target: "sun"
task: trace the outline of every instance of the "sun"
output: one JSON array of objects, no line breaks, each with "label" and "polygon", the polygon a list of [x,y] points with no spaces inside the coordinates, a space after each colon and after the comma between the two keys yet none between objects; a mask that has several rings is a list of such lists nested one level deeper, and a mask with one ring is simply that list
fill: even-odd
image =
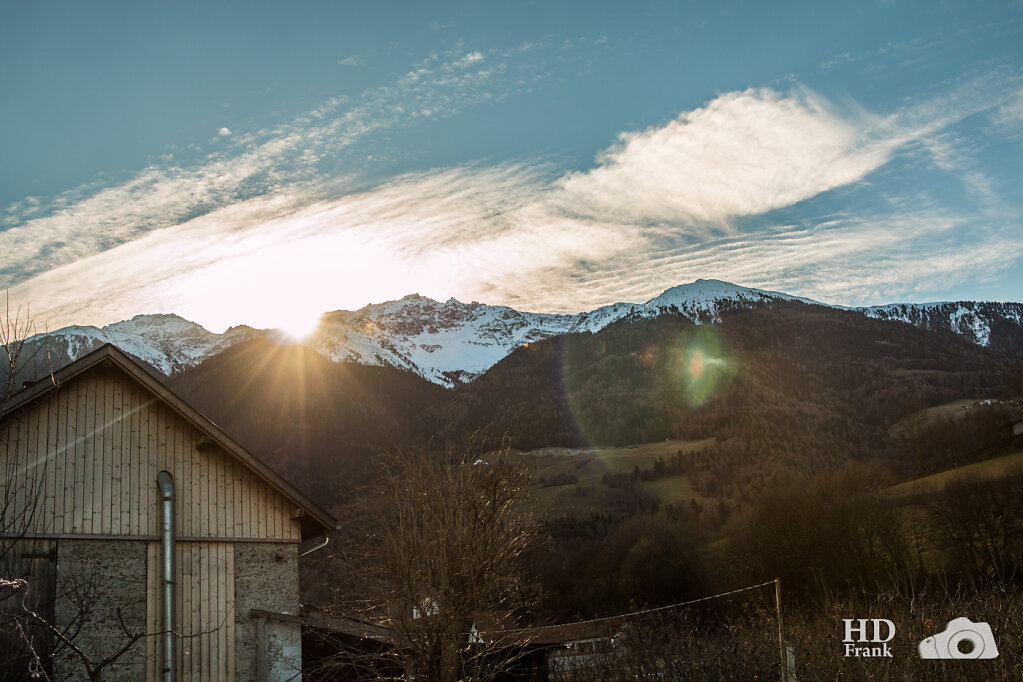
[{"label": "sun", "polygon": [[303,341],[309,338],[316,330],[320,323],[321,313],[297,309],[290,311],[284,311],[276,326],[285,336],[294,341]]}]

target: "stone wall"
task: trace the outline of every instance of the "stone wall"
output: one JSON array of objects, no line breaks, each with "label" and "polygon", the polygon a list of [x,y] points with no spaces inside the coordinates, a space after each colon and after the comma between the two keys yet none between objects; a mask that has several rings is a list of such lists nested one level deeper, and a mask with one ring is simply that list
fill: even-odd
[{"label": "stone wall", "polygon": [[[130,640],[120,619],[130,632],[146,632],[147,543],[143,541],[77,540],[62,539],[57,542],[57,566],[55,619],[58,628],[78,633],[73,643],[94,662],[99,662],[115,653]],[[103,680],[107,682],[145,680],[145,639],[139,639],[128,651],[103,670]],[[56,645],[61,650],[54,658],[54,673],[57,680],[87,680],[88,676],[80,657],[67,647]]]},{"label": "stone wall", "polygon": [[[238,680],[255,680],[257,668],[257,620],[249,616],[250,609],[260,609],[280,613],[297,614],[299,607],[298,560],[298,545],[293,543],[255,543],[235,542],[234,549],[235,583],[236,652]],[[269,681],[291,680],[301,671],[301,632],[298,624],[281,622],[268,619],[265,624],[268,647]]]},{"label": "stone wall", "polygon": [[[72,631],[74,644],[95,663],[112,655],[130,640],[125,630],[142,633],[146,631],[147,541],[62,539],[57,541],[55,622],[58,628]],[[266,543],[236,542],[234,546],[235,646],[237,681],[244,682],[257,680],[258,642],[257,620],[249,615],[252,608],[278,613],[297,614],[299,608],[298,545],[294,543]],[[264,623],[267,645],[269,681],[294,679],[301,669],[301,631],[297,624],[268,619]],[[114,662],[103,669],[102,679],[107,682],[146,680],[146,643],[144,638],[138,640]],[[58,681],[87,680],[88,676],[80,657],[67,647],[58,645],[59,652],[54,658],[54,679]]]}]

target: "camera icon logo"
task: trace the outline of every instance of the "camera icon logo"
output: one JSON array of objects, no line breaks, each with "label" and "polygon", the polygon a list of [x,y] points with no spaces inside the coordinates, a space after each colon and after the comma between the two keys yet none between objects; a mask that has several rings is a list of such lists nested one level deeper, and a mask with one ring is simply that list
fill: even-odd
[{"label": "camera icon logo", "polygon": [[950,620],[944,631],[924,639],[918,646],[919,655],[923,659],[993,659],[999,656],[990,626],[986,622],[975,623],[964,617]]}]

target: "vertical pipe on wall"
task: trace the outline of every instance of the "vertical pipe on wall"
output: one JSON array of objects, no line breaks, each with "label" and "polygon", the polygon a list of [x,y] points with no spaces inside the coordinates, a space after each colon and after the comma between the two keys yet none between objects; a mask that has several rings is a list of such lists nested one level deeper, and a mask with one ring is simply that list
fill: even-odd
[{"label": "vertical pipe on wall", "polygon": [[174,519],[174,487],[172,474],[164,470],[159,472],[157,480],[161,495],[161,526],[163,603],[161,628],[162,632],[162,663],[161,678],[164,682],[175,682],[176,678],[175,599],[175,569],[174,560],[175,554]]}]

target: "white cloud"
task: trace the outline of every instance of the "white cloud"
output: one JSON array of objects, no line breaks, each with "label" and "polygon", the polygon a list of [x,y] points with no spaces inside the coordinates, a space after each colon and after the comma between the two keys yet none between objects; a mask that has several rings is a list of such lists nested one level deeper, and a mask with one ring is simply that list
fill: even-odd
[{"label": "white cloud", "polygon": [[663,251],[653,260],[637,252],[617,258],[618,267],[644,273],[644,277],[634,280],[630,291],[632,300],[644,300],[660,292],[662,282],[683,282],[702,277],[712,277],[768,289],[790,292],[831,303],[850,305],[873,304],[908,298],[906,292],[947,289],[977,277],[1005,270],[1023,255],[1023,246],[1012,236],[1013,228],[1007,224],[994,231],[984,222],[936,207],[904,206],[885,213],[858,217],[842,217],[801,226],[780,226],[753,234],[729,235]]},{"label": "white cloud", "polygon": [[3,223],[12,227],[0,233],[0,287],[8,287],[33,276],[127,242],[156,229],[167,228],[238,201],[302,186],[321,176],[320,162],[338,158],[347,148],[370,133],[423,119],[449,116],[493,97],[491,89],[501,69],[467,70],[453,54],[444,62],[431,55],[431,69],[418,69],[416,79],[402,78],[395,84],[369,90],[354,103],[338,98],[331,99],[306,114],[272,129],[232,135],[232,148],[209,154],[192,164],[149,166],[124,183],[103,187],[87,186],[66,193],[44,207],[26,202],[9,208]]},{"label": "white cloud", "polygon": [[363,60],[355,56],[349,56],[349,57],[337,60],[338,65],[357,67],[363,64]]},{"label": "white cloud", "polygon": [[221,136],[229,136],[231,135],[231,131],[229,128],[225,127],[221,127],[218,131],[218,135]]},{"label": "white cloud", "polygon": [[369,191],[326,200],[298,192],[240,202],[42,274],[12,289],[18,300],[41,301],[32,308],[52,329],[77,318],[106,323],[141,311],[174,311],[217,331],[237,321],[273,327],[275,313],[301,305],[316,312],[401,297],[412,291],[442,299],[453,295],[482,298],[485,294],[547,284],[530,280],[544,272],[569,270],[580,257],[604,262],[634,243],[631,236],[616,225],[599,225],[559,215],[535,200],[545,181],[533,171],[514,166],[485,169],[468,168],[408,176]]},{"label": "white cloud", "polygon": [[770,90],[749,90],[720,96],[705,107],[684,113],[667,125],[620,136],[620,142],[598,157],[599,165],[593,170],[572,174],[563,180],[561,203],[574,213],[631,222],[685,222],[724,223],[737,216],[759,214],[796,203],[825,191],[860,179],[889,160],[894,145],[892,139],[877,135],[881,120],[859,112],[855,118],[842,117],[823,99],[808,93],[784,96]]},{"label": "white cloud", "polygon": [[480,51],[474,51],[469,53],[454,63],[455,67],[467,67],[483,61],[485,57]]},{"label": "white cloud", "polygon": [[37,201],[16,208],[24,222],[0,234],[0,286],[12,284],[12,301],[27,301],[50,329],[73,322],[106,323],[142,312],[176,312],[217,330],[237,322],[274,327],[274,312],[305,305],[311,313],[395,298],[414,292],[442,299],[452,296],[539,310],[575,312],[618,300],[642,301],[679,282],[710,276],[842,303],[874,302],[886,289],[914,287],[923,279],[946,281],[1001,269],[1023,255],[1007,219],[981,226],[962,215],[898,196],[876,216],[807,218],[798,226],[773,226],[766,218],[731,229],[718,229],[862,179],[888,162],[909,141],[925,139],[937,162],[955,161],[951,142],[935,134],[957,118],[955,102],[937,102],[884,118],[850,108],[841,110],[806,90],[785,96],[767,89],[730,93],[663,126],[622,136],[620,144],[604,152],[593,170],[562,175],[541,164],[467,166],[407,175],[355,193],[342,180],[319,181],[318,164],[372,131],[402,125],[414,115],[446,115],[491,97],[497,67],[475,70],[460,65],[466,56],[449,55],[447,61],[431,58],[393,86],[369,92],[356,103],[331,99],[299,119],[272,130],[232,135],[230,149],[210,155],[194,166],[153,166],[126,183],[69,197],[42,216]]},{"label": "white cloud", "polygon": [[52,329],[73,322],[107,323],[141,312],[176,312],[217,331],[239,322],[268,327],[280,324],[275,316],[301,308],[309,314],[398,298],[413,291],[442,300],[451,296],[535,310],[575,312],[619,300],[644,301],[673,284],[703,277],[714,277],[851,305],[891,299],[890,292],[911,290],[922,281],[954,283],[1005,267],[1023,254],[1012,229],[982,229],[966,217],[908,198],[895,199],[887,212],[868,217],[839,217],[704,239],[678,239],[670,227],[645,227],[566,214],[551,200],[550,169],[509,165],[494,167],[466,167],[409,175],[369,190],[332,198],[300,188],[236,203],[40,275],[12,289],[12,301],[31,301],[36,316]]}]

